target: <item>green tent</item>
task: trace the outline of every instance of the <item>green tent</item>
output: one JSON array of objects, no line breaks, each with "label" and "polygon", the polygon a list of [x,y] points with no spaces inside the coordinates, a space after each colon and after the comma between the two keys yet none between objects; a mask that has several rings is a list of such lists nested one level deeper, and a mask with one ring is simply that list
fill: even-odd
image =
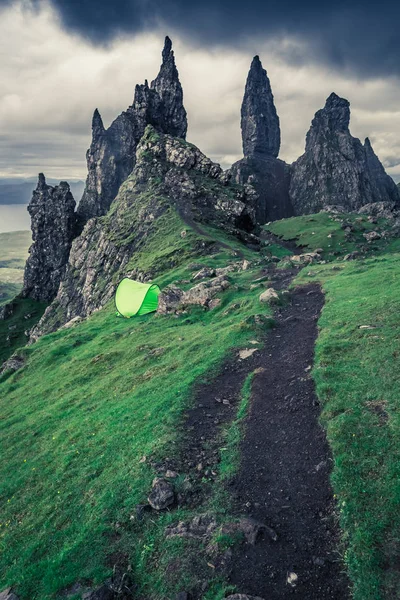
[{"label": "green tent", "polygon": [[119,284],[116,292],[115,301],[116,307],[121,316],[128,318],[133,316],[146,314],[157,310],[158,304],[158,297],[160,290],[158,286],[154,284],[142,283],[132,280],[128,278],[124,278]]}]

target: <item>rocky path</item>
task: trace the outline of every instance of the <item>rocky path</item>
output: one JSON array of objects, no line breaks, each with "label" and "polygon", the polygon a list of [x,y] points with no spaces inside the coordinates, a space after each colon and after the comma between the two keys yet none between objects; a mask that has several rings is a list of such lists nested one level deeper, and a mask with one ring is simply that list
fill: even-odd
[{"label": "rocky path", "polygon": [[[258,362],[264,369],[254,377],[250,410],[241,447],[241,468],[232,485],[238,515],[245,514],[272,527],[279,537],[274,543],[269,537],[261,538],[255,545],[243,544],[234,550],[230,580],[242,594],[258,596],[266,600],[275,600],[293,597],[306,600],[346,600],[349,596],[347,579],[343,572],[343,566],[337,553],[338,532],[333,513],[333,496],[329,481],[332,461],[325,434],[318,422],[320,410],[310,374],[313,361],[318,319],[324,300],[320,287],[313,285],[296,289],[292,294],[290,303],[277,316],[277,326],[269,335]],[[276,287],[286,287],[286,281],[276,281]]]}]

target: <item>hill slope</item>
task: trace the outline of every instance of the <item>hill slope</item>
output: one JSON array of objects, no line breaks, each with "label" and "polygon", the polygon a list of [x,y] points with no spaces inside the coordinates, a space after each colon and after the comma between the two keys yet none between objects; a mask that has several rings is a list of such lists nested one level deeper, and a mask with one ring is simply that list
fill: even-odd
[{"label": "hill slope", "polygon": [[[371,223],[366,216],[320,214],[274,223],[260,251],[250,249],[238,241],[234,224],[225,232],[192,219],[179,202],[171,203],[170,168],[164,164],[151,188],[140,188],[139,171],[124,186],[110,215],[98,221],[112,243],[127,250],[134,241],[130,223],[162,206],[148,234],[129,256],[124,268],[148,274],[163,288],[171,284],[187,291],[201,281],[212,282],[223,271],[226,283],[216,294],[221,303],[174,306],[169,314],[155,314],[129,320],[116,318],[108,285],[123,272],[108,273],[103,283],[98,275],[93,289],[111,299],[86,319],[39,338],[38,342],[17,352],[23,366],[14,373],[5,371],[0,381],[3,420],[0,426],[4,447],[1,477],[1,502],[5,508],[1,524],[1,586],[13,585],[20,598],[75,598],[113,575],[113,586],[130,588],[137,599],[160,600],[186,590],[205,600],[223,599],[243,580],[232,578],[222,562],[248,552],[241,530],[231,526],[238,520],[230,483],[239,477],[244,458],[241,440],[251,428],[251,412],[270,385],[263,369],[268,371],[273,309],[277,314],[276,344],[282,343],[282,320],[290,334],[291,307],[299,311],[296,323],[309,318],[301,307],[301,293],[306,299],[309,291],[278,295],[276,309],[259,302],[259,295],[271,282],[284,288],[300,268],[295,284],[322,282],[326,296],[313,375],[334,460],[333,483],[343,534],[342,546],[357,600],[383,600],[399,595],[400,586],[396,561],[400,529],[397,487],[400,443],[397,413],[398,362],[399,258],[395,224],[389,220],[372,223],[382,238],[368,243]],[[176,503],[167,512],[148,511],[147,500],[155,475],[174,481]],[[166,537],[166,529],[199,517],[199,511],[215,518],[209,538]],[[299,262],[275,235],[290,239],[299,237],[303,246],[312,251],[317,239],[324,264]],[[272,598],[284,598],[287,593],[287,567],[283,559],[274,578],[262,579]],[[203,199],[221,184],[200,177]],[[296,596],[311,599],[309,583],[299,578]],[[161,164],[146,153],[138,169]],[[276,488],[285,485],[285,467],[276,470]],[[359,251],[357,260],[343,261],[345,253]],[[286,344],[282,351],[293,361],[294,348]],[[166,478],[166,471],[178,465],[178,473]],[[105,254],[94,244],[92,258]],[[209,268],[208,274],[194,276],[203,266]],[[307,382],[307,375],[296,373],[296,379]],[[341,222],[354,226],[354,231],[346,231]],[[291,506],[298,503],[295,497],[285,500]],[[291,454],[282,453],[283,466]],[[89,266],[100,268],[96,258]],[[160,141],[149,139],[152,148]]]}]

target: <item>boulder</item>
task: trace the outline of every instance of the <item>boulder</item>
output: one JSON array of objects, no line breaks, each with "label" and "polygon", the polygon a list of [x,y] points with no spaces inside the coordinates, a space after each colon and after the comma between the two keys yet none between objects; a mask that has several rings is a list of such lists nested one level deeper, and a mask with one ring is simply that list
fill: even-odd
[{"label": "boulder", "polygon": [[200,305],[209,308],[211,302],[215,297],[218,294],[226,290],[230,286],[230,282],[226,276],[219,276],[205,282],[201,282],[189,290],[183,293],[182,300],[182,305]]},{"label": "boulder", "polygon": [[372,232],[364,233],[363,236],[367,241],[368,242],[375,241],[381,239],[382,235],[375,231],[370,231]]},{"label": "boulder", "polygon": [[272,288],[268,288],[268,289],[261,293],[259,297],[259,301],[263,303],[274,304],[280,303],[279,302],[279,296],[277,292]]},{"label": "boulder", "polygon": [[171,285],[166,288],[159,294],[158,301],[158,306],[157,313],[164,315],[176,311],[178,307],[182,304],[183,295],[184,293],[181,289],[173,285]]},{"label": "boulder", "polygon": [[12,356],[1,365],[0,371],[0,375],[9,371],[11,372],[15,372],[23,367],[25,363],[25,359],[21,356],[20,356],[16,354]]},{"label": "boulder", "polygon": [[173,486],[170,482],[163,478],[155,478],[152,485],[152,489],[148,498],[148,502],[153,509],[159,511],[164,510],[173,504],[175,500],[175,494]]},{"label": "boulder", "polygon": [[216,273],[214,269],[206,267],[204,267],[198,271],[192,278],[194,280],[200,280],[202,279],[214,277]]},{"label": "boulder", "polygon": [[196,539],[210,539],[217,529],[217,521],[213,515],[206,513],[195,516],[192,520],[187,522],[181,521],[175,525],[171,525],[166,528],[165,533],[167,537],[176,537]]},{"label": "boulder", "polygon": [[321,260],[321,257],[319,253],[315,252],[307,252],[309,253],[304,253],[300,255],[293,255],[287,258],[291,261],[291,262],[300,265],[304,265],[313,263],[317,262]]}]

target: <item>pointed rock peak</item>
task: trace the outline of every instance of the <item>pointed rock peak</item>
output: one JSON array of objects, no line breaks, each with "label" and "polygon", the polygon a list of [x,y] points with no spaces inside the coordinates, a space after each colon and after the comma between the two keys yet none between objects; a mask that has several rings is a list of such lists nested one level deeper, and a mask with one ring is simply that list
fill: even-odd
[{"label": "pointed rock peak", "polygon": [[172,42],[168,36],[165,39],[164,47],[162,53],[162,62],[159,73],[155,81],[152,83],[152,88],[162,76],[166,76],[172,79],[178,79],[178,72],[175,63],[174,53],[172,49]]},{"label": "pointed rock peak", "polygon": [[342,98],[339,96],[334,92],[332,92],[326,101],[326,105],[331,105],[338,103],[345,103],[349,104],[349,103],[346,99]]},{"label": "pointed rock peak", "polygon": [[327,98],[325,106],[323,110],[328,115],[330,128],[340,130],[344,130],[348,129],[350,120],[350,104],[348,100],[340,97],[336,93],[331,93],[331,95]]},{"label": "pointed rock peak", "polygon": [[280,126],[269,79],[266,71],[263,67],[258,55],[253,58],[247,79],[241,113],[241,125],[244,157],[259,155],[278,157],[280,146]]},{"label": "pointed rock peak", "polygon": [[368,149],[372,150],[372,146],[369,138],[367,137],[366,136],[364,143],[365,148]]},{"label": "pointed rock peak", "polygon": [[166,36],[163,50],[162,54],[163,62],[166,62],[171,54],[173,57],[172,47],[172,43],[171,39],[167,36]]},{"label": "pointed rock peak", "polygon": [[156,78],[151,84],[151,89],[156,91],[160,98],[163,105],[164,117],[165,122],[163,129],[165,132],[177,137],[185,138],[187,130],[187,118],[186,111],[183,105],[183,93],[178,71],[175,62],[174,53],[172,50],[172,42],[167,35],[162,55],[162,62],[159,73]]},{"label": "pointed rock peak", "polygon": [[43,173],[39,173],[38,178],[38,182],[37,189],[45,189],[48,187],[46,183],[45,175]]},{"label": "pointed rock peak", "polygon": [[103,123],[102,118],[97,108],[96,108],[93,115],[92,122],[92,128],[93,134],[98,133],[100,133],[104,131],[104,127]]},{"label": "pointed rock peak", "polygon": [[258,70],[262,69],[262,65],[259,55],[255,55],[253,59],[251,64],[250,71],[254,70]]}]

